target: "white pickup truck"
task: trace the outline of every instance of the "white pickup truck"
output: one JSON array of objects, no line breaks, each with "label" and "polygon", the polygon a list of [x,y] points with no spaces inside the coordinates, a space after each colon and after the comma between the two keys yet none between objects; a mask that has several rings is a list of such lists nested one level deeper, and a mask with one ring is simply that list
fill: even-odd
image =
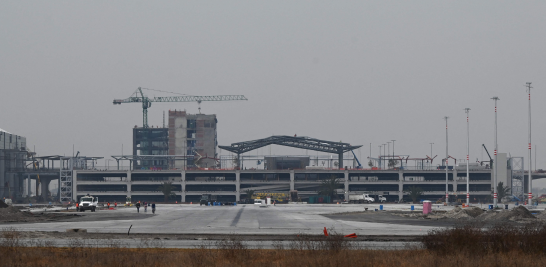
[{"label": "white pickup truck", "polygon": [[81,212],[85,212],[85,210],[90,210],[94,213],[97,208],[98,204],[98,197],[95,197],[88,195],[84,196],[83,195],[80,199],[79,206],[79,211]]},{"label": "white pickup truck", "polygon": [[377,198],[378,198],[378,202],[383,203],[387,201],[386,197],[385,197],[382,195],[378,195]]},{"label": "white pickup truck", "polygon": [[349,195],[349,203],[366,203],[364,202],[371,203],[375,201],[375,199],[374,198],[369,196],[369,194],[356,194],[354,195]]}]

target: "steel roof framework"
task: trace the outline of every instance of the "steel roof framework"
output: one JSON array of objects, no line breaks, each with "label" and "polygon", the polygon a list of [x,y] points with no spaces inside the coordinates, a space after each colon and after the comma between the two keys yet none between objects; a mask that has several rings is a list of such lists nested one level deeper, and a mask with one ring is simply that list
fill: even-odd
[{"label": "steel roof framework", "polygon": [[235,153],[236,153],[238,158],[237,165],[239,168],[240,155],[247,152],[269,145],[278,145],[291,147],[305,149],[322,152],[338,154],[339,159],[338,160],[340,167],[343,163],[343,153],[362,147],[362,145],[353,146],[348,143],[329,141],[307,137],[287,136],[273,136],[265,138],[249,141],[240,142],[231,144],[231,146],[219,146],[219,148]]}]

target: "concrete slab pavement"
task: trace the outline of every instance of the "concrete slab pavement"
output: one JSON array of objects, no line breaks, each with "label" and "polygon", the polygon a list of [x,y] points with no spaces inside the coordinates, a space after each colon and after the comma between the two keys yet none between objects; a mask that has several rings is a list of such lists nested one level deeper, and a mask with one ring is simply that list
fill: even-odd
[{"label": "concrete slab pavement", "polygon": [[[324,204],[320,205],[300,205],[294,204],[271,206],[266,208],[251,204],[234,206],[221,206],[177,205],[158,205],[156,215],[142,219],[93,221],[91,215],[76,222],[57,222],[10,224],[2,224],[2,227],[13,227],[23,231],[56,231],[63,232],[67,229],[74,228],[82,228],[87,229],[89,233],[97,232],[104,233],[126,233],[132,224],[131,233],[149,233],[182,234],[186,233],[229,234],[268,234],[272,235],[285,234],[321,234],[324,227],[333,228],[340,233],[351,233],[355,232],[359,235],[420,235],[435,227],[417,226],[398,224],[360,222],[336,220],[325,217],[320,214],[364,211],[364,207],[371,209],[379,208],[379,204],[349,205]],[[407,204],[384,204],[384,210],[409,210],[411,205]],[[136,213],[136,208],[119,208],[115,210],[101,210],[96,213]],[[452,209],[453,207],[441,206],[441,209]],[[145,214],[151,214],[150,210]],[[144,214],[142,208],[140,213]]]}]

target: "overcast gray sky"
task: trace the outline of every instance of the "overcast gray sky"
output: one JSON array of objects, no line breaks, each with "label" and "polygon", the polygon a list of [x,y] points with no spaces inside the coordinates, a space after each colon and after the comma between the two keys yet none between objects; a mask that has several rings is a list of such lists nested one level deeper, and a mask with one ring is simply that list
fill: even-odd
[{"label": "overcast gray sky", "polygon": [[[377,156],[381,144],[396,138],[396,153],[419,158],[431,153],[429,143],[434,142],[433,155],[445,155],[445,116],[449,116],[450,155],[459,159],[466,157],[466,120],[464,108],[471,108],[471,159],[482,158],[482,142],[493,152],[494,109],[493,96],[499,96],[499,151],[518,156],[527,156],[527,99],[525,82],[533,82],[533,142],[538,148],[538,168],[546,168],[545,112],[546,34],[546,2],[542,1],[1,1],[0,6],[0,83],[1,87],[0,128],[27,137],[28,146],[41,155],[72,154],[72,145],[85,156],[107,156],[120,154],[124,143],[124,153],[131,153],[132,127],[143,124],[140,104],[112,105],[112,99],[129,97],[138,86],[195,95],[244,94],[250,101],[202,103],[202,113],[218,115],[218,137],[220,145],[278,135],[298,135],[362,145],[361,156],[368,156],[370,142],[373,156]],[[172,109],[185,109],[191,113],[197,113],[197,103],[156,103],[149,109],[149,124],[162,125],[162,111]],[[276,154],[305,154],[301,151],[273,147]],[[166,94],[150,92],[149,96],[161,96]]]}]

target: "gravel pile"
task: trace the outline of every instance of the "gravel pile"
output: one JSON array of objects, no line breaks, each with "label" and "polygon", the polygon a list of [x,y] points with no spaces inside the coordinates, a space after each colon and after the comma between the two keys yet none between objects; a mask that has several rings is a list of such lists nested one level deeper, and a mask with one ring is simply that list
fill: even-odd
[{"label": "gravel pile", "polygon": [[8,208],[0,208],[0,221],[6,222],[19,221],[24,221],[29,218],[32,218],[33,216],[32,214],[25,212],[21,212],[18,208],[11,206],[6,207]]},{"label": "gravel pile", "polygon": [[500,212],[496,212],[492,211],[491,212],[487,212],[477,217],[478,220],[485,221],[521,221],[525,222],[536,218],[530,211],[523,206],[519,206],[509,210],[505,210]]},{"label": "gravel pile", "polygon": [[426,218],[431,219],[470,219],[475,218],[481,215],[481,214],[485,212],[481,209],[477,207],[471,207],[463,209],[459,207],[457,207],[445,213],[440,213],[434,212],[426,216]]},{"label": "gravel pile", "polygon": [[539,213],[540,214],[535,215],[535,217],[542,220],[546,220],[546,210]]}]

